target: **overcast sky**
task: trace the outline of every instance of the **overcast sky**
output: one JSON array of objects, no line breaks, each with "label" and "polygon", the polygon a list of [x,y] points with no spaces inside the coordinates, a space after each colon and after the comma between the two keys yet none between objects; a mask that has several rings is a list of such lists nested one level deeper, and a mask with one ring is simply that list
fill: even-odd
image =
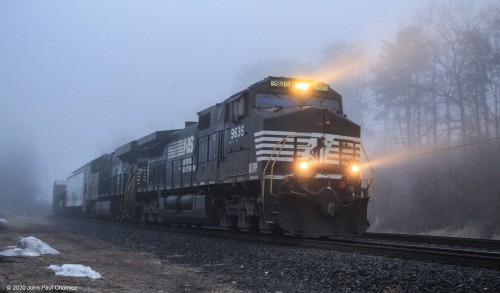
[{"label": "overcast sky", "polygon": [[317,65],[326,46],[339,41],[355,42],[375,50],[379,47],[382,39],[393,39],[395,34],[424,3],[417,0],[397,0],[275,1],[27,1],[0,1],[0,134],[0,139],[25,138],[20,141],[34,146],[44,169],[42,179],[51,183],[55,179],[64,178],[72,171],[94,158],[127,142],[158,130],[183,127],[185,121],[198,119],[195,113],[222,100],[242,88],[236,88],[236,76],[243,66],[260,61],[283,59]]}]

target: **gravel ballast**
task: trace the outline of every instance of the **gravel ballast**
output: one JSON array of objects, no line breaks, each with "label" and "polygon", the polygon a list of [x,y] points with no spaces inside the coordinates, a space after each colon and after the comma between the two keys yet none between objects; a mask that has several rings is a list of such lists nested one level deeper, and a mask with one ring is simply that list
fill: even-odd
[{"label": "gravel ballast", "polygon": [[[167,259],[175,263],[198,268],[205,278],[210,278],[222,283],[229,283],[241,290],[252,292],[500,292],[500,274],[498,270],[393,258],[360,254],[272,245],[228,239],[198,236],[181,233],[161,232],[92,221],[87,222],[80,219],[63,219],[66,224],[65,229],[107,242],[122,249],[152,253],[161,259]],[[62,221],[56,217],[53,221]]]}]

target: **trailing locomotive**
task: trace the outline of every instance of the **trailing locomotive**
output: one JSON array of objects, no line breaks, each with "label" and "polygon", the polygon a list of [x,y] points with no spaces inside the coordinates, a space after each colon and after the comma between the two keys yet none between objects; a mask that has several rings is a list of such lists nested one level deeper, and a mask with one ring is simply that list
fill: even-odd
[{"label": "trailing locomotive", "polygon": [[242,228],[255,232],[266,229],[278,234],[287,232],[295,235],[319,237],[360,234],[367,230],[368,180],[362,180],[360,173],[360,127],[346,118],[343,113],[341,96],[323,82],[279,77],[268,77],[233,95],[224,101],[199,112],[197,122],[187,122],[184,129],[158,131],[119,147],[113,153],[103,155],[79,168],[67,180],[66,197],[55,197],[54,208],[60,211],[80,213],[87,216],[108,217],[118,220],[132,220],[203,226],[220,226],[235,230]]}]

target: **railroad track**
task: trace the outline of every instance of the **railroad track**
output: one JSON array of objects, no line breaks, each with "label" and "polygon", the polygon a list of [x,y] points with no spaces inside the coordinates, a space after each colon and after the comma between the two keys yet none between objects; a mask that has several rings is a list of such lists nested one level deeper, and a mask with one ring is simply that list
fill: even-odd
[{"label": "railroad track", "polygon": [[[336,249],[354,252],[370,253],[393,257],[412,258],[422,260],[427,260],[461,264],[485,267],[500,268],[500,253],[496,252],[484,251],[472,249],[436,247],[413,244],[399,244],[387,243],[371,242],[364,240],[340,240],[337,239],[326,242],[318,243],[318,248],[324,247],[330,249]],[[312,244],[315,240],[308,240]]]},{"label": "railroad track", "polygon": [[395,241],[402,242],[421,243],[441,245],[448,245],[462,247],[474,247],[478,248],[491,249],[500,251],[500,240],[499,240],[468,238],[433,236],[421,235],[403,234],[381,233],[367,233],[369,232],[363,234],[363,239],[374,240]]},{"label": "railroad track", "polygon": [[[500,252],[496,251],[484,251],[471,248],[457,248],[443,247],[423,246],[415,243],[409,244],[403,244],[372,242],[364,239],[337,239],[323,240],[306,238],[300,239],[289,237],[276,238],[268,235],[262,235],[258,237],[250,235],[248,240],[274,244],[294,246],[308,248],[324,249],[340,251],[378,255],[402,258],[408,258],[429,261],[435,261],[465,265],[495,268],[500,269]],[[242,235],[238,239],[247,238],[247,235]],[[465,242],[460,246],[467,246]],[[455,245],[459,242],[454,242]]]},{"label": "railroad track", "polygon": [[[266,233],[255,235],[248,233],[237,233],[215,228],[208,228],[204,229],[175,226],[136,224],[124,222],[111,222],[96,220],[90,220],[99,223],[110,224],[165,232],[191,234],[209,237],[213,237],[256,242],[275,245],[331,250],[384,256],[388,257],[407,258],[419,260],[459,264],[500,269],[500,251],[490,251],[478,250],[477,247],[495,249],[499,249],[500,241],[479,239],[443,237],[412,235],[368,233],[366,237],[358,238],[343,238],[326,240],[309,238],[298,238],[293,236],[275,237]],[[460,246],[460,248],[452,247],[438,247],[425,245],[421,243]],[[407,244],[372,241],[383,239],[387,241],[408,242]]]}]

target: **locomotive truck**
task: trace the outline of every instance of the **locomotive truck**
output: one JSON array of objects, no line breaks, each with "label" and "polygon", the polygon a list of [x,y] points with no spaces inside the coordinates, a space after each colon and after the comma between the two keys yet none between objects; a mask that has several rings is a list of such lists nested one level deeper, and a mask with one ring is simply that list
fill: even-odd
[{"label": "locomotive truck", "polygon": [[128,143],[83,165],[68,177],[65,196],[55,196],[53,206],[56,211],[92,217],[107,217],[117,220],[156,222],[171,224],[224,227],[236,231],[243,228],[255,233],[265,229],[277,234],[289,233],[300,236],[331,237],[342,235],[360,235],[368,228],[367,213],[370,179],[363,178],[360,163],[361,153],[360,126],[349,120],[343,112],[342,97],[325,83],[318,81],[270,76],[229,97],[225,100],[198,112],[198,122],[185,122],[185,128],[157,131]]}]

